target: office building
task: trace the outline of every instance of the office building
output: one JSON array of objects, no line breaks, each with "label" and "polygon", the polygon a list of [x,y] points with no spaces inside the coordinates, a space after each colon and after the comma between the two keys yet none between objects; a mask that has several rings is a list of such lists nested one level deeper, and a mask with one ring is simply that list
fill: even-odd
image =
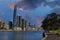
[{"label": "office building", "polygon": [[22,19],[22,30],[24,30],[24,19]]},{"label": "office building", "polygon": [[17,27],[21,27],[22,25],[22,17],[21,16],[17,16]]},{"label": "office building", "polygon": [[12,23],[12,21],[9,21],[9,29],[12,29],[13,28]]},{"label": "office building", "polygon": [[2,27],[2,19],[0,17],[0,30]]},{"label": "office building", "polygon": [[4,25],[4,29],[7,29],[5,30],[9,29],[9,25],[6,23],[2,24]]},{"label": "office building", "polygon": [[27,25],[27,24],[26,20],[22,19],[22,30],[26,30],[25,29]]},{"label": "office building", "polygon": [[25,20],[24,20],[24,25],[25,29],[27,25],[27,21]]},{"label": "office building", "polygon": [[17,10],[17,6],[14,7],[13,19],[13,27],[16,27],[17,26],[17,22],[16,24],[17,20],[17,16],[16,12]]}]

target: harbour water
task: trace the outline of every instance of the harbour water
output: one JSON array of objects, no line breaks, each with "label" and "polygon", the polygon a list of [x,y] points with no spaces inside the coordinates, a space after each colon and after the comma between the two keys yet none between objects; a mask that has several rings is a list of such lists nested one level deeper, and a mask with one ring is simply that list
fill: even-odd
[{"label": "harbour water", "polygon": [[1,31],[0,34],[0,40],[42,40],[42,36],[43,38],[42,33],[44,32],[40,31],[23,31],[19,32],[15,31]]}]

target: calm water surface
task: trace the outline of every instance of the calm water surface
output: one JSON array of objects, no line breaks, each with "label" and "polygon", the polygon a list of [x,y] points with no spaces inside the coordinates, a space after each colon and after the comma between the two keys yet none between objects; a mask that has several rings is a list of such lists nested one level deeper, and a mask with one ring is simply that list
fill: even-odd
[{"label": "calm water surface", "polygon": [[20,31],[22,32],[0,32],[0,40],[41,40],[42,38],[42,33],[44,32],[40,31],[24,31],[26,32]]}]

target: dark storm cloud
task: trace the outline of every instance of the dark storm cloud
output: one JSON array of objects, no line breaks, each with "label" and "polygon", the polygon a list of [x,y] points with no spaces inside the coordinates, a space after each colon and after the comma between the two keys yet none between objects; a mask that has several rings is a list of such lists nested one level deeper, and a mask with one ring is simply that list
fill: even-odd
[{"label": "dark storm cloud", "polygon": [[23,8],[24,10],[28,9],[28,10],[36,8],[44,1],[42,0],[24,0],[19,2],[18,1],[17,5],[19,8]]},{"label": "dark storm cloud", "polygon": [[54,0],[56,1],[47,2],[49,1],[44,1],[44,2],[45,7],[47,5],[52,8],[57,7],[55,6],[60,6],[60,0]]},{"label": "dark storm cloud", "polygon": [[52,10],[51,11],[55,13],[59,13],[60,15],[60,8],[56,8]]},{"label": "dark storm cloud", "polygon": [[23,0],[16,3],[16,4],[19,9],[27,10],[31,10],[37,8],[38,7],[43,3],[44,3],[43,6],[48,6],[52,8],[56,7],[57,5],[60,6],[60,0]]}]

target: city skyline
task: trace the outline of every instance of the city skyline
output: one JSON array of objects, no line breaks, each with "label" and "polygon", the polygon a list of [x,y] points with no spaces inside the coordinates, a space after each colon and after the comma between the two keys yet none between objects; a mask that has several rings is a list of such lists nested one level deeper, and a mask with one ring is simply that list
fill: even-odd
[{"label": "city skyline", "polygon": [[[12,23],[14,22],[10,21],[7,23],[3,22],[1,18],[0,19],[0,31],[30,31],[28,30],[33,31],[41,31],[39,30],[43,28],[41,27],[36,27],[35,25],[31,25],[29,24],[31,23],[27,24],[27,21],[20,16],[17,15],[17,20],[16,18],[17,22]],[[17,24],[14,24],[15,23]]]},{"label": "city skyline", "polygon": [[[42,3],[39,3],[39,4],[38,3],[35,3],[35,4],[38,4],[38,7],[35,8],[35,9],[32,9],[32,10],[26,10],[24,9],[24,10],[21,8],[17,10],[17,15],[21,15],[24,19],[26,14],[32,16],[30,19],[32,18],[32,20],[31,21],[33,21],[32,24],[35,22],[35,24],[41,24],[41,20],[43,20],[43,18],[48,14],[52,12],[60,13],[59,10],[60,10],[60,5],[59,5],[60,3],[59,3],[59,0],[51,0],[49,1],[49,0],[46,0],[46,1],[43,0],[43,1],[41,0],[41,1],[38,0],[34,0],[38,2],[38,1]],[[4,0],[0,0],[0,18],[2,18],[4,22],[7,22],[11,20],[13,20],[13,8],[14,8],[14,6],[17,2],[21,2],[22,0],[6,0],[4,1]],[[30,2],[29,1],[27,3]],[[38,22],[37,20],[39,20]],[[38,23],[40,21],[40,23]],[[39,18],[41,18],[39,19]],[[32,2],[32,1],[31,1]],[[33,1],[34,2],[34,1]],[[34,5],[34,4],[33,4]],[[27,5],[28,6],[28,5]],[[35,5],[36,6],[36,5]],[[34,7],[34,6],[33,6]],[[30,8],[30,7],[29,7]],[[23,10],[23,11],[22,11]]]}]

